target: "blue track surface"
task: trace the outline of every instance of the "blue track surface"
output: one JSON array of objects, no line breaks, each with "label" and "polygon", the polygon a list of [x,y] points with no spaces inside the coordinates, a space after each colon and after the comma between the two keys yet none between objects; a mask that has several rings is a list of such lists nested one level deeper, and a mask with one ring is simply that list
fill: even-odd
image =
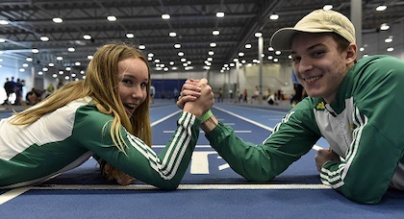
[{"label": "blue track surface", "polygon": [[[136,182],[128,187],[117,186],[112,183],[107,182],[99,176],[95,161],[91,159],[80,167],[64,174],[50,181],[45,185],[31,188],[0,205],[0,218],[403,218],[404,192],[388,191],[381,204],[373,206],[357,204],[347,199],[332,189],[322,186],[315,167],[314,158],[316,151],[312,150],[273,181],[265,184],[250,183],[230,169],[226,163],[208,144],[202,131],[193,158],[188,170],[178,190],[169,192],[157,190],[140,182]],[[242,139],[258,144],[263,141],[270,133],[275,124],[281,120],[286,111],[236,105],[216,104],[213,112],[219,120],[232,127]],[[164,104],[155,104],[151,109],[151,118],[153,125],[153,146],[158,153],[171,136],[178,116],[178,109],[172,102]],[[0,202],[8,193],[19,192],[14,190],[0,190]],[[320,140],[317,144],[322,147],[327,147],[325,140]],[[1,112],[0,117],[7,117],[10,113]]]}]

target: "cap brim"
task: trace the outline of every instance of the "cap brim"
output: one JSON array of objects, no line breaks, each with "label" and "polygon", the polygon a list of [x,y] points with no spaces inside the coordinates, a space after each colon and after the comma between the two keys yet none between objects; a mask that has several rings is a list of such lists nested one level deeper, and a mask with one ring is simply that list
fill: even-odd
[{"label": "cap brim", "polygon": [[271,38],[270,41],[270,46],[276,50],[290,50],[291,48],[291,41],[293,36],[297,31],[293,28],[282,28],[274,33]]},{"label": "cap brim", "polygon": [[271,38],[270,40],[270,44],[273,49],[282,51],[283,50],[291,50],[291,47],[292,39],[296,33],[300,32],[311,33],[331,32],[333,31],[318,29],[314,29],[310,30],[306,29],[302,30],[295,28],[282,28],[274,33]]}]

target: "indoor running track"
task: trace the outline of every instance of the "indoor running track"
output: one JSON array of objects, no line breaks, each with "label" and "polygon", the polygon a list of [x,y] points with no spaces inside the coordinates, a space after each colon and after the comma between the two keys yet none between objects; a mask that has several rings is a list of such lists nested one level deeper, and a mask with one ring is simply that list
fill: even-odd
[{"label": "indoor running track", "polygon": [[[172,191],[162,191],[140,182],[124,187],[107,182],[99,176],[95,161],[91,159],[80,167],[64,174],[41,186],[7,190],[0,190],[0,218],[138,218],[345,218],[404,218],[404,192],[388,191],[380,205],[361,205],[348,200],[335,191],[321,184],[314,162],[315,150],[313,149],[273,181],[268,183],[250,183],[231,170],[228,165],[210,146],[202,131],[189,168],[178,190]],[[286,111],[274,108],[217,103],[212,110],[218,119],[233,128],[239,137],[257,144],[262,142],[270,133],[275,124],[281,120]],[[173,102],[158,104],[158,99],[151,109],[151,117],[153,129],[153,147],[158,153],[171,136],[174,130],[179,111]],[[317,143],[317,147],[328,147],[324,139]],[[10,116],[10,112],[0,112],[0,117]]]}]

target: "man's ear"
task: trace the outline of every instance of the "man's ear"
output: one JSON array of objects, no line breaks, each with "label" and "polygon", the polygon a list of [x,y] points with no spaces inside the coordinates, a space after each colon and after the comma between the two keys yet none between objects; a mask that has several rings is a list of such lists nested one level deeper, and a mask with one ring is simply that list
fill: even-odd
[{"label": "man's ear", "polygon": [[348,47],[347,51],[346,62],[348,65],[356,62],[357,58],[357,45],[353,43],[351,43]]}]

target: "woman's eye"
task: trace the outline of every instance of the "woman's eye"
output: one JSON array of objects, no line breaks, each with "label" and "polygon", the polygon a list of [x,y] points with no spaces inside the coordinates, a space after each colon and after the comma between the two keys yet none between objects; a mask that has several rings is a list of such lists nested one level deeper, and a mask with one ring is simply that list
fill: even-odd
[{"label": "woman's eye", "polygon": [[123,79],[122,82],[123,83],[127,85],[132,85],[133,83],[131,80],[127,79]]}]

